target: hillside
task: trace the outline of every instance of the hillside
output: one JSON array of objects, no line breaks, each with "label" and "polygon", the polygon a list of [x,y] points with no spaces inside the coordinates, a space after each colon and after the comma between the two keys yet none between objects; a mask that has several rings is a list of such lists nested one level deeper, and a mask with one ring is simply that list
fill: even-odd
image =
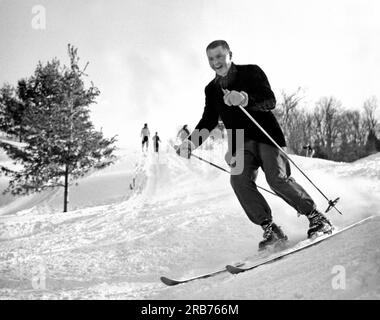
[{"label": "hillside", "polygon": [[[195,159],[188,160],[180,158],[167,147],[158,157],[150,153],[146,157],[135,151],[125,151],[114,166],[86,177],[70,190],[71,208],[78,207],[67,213],[60,213],[61,195],[57,192],[36,195],[37,198],[17,198],[0,206],[0,299],[75,299],[283,299],[304,299],[379,298],[380,288],[379,278],[380,253],[378,246],[380,219],[376,218],[319,245],[277,262],[237,276],[226,274],[217,277],[172,288],[164,286],[159,280],[159,276],[186,277],[213,270],[246,257],[254,258],[257,254],[257,244],[262,236],[262,230],[249,222],[232,192],[227,174]],[[328,215],[338,228],[362,218],[380,213],[380,153],[350,164],[338,163],[323,160],[292,156],[296,163],[304,169],[321,189],[331,198],[342,197],[339,206],[343,216],[331,211]],[[265,194],[272,208],[275,219],[283,228],[293,243],[306,238],[307,220],[303,217],[298,218],[295,211],[277,197]],[[346,271],[346,290],[332,290],[332,267],[342,265]],[[312,194],[322,211],[327,207],[325,201],[294,168],[294,177]],[[202,154],[223,165],[221,148]],[[45,277],[46,290],[36,290],[35,279]],[[257,184],[267,188],[264,176],[261,172]],[[131,190],[129,185],[135,177],[135,188]]]}]

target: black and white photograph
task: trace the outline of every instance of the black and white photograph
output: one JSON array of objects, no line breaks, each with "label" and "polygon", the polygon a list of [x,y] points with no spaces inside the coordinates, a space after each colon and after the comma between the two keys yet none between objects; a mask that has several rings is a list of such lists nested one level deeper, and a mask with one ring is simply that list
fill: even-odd
[{"label": "black and white photograph", "polygon": [[237,319],[242,316],[241,300],[380,300],[380,2],[376,0],[193,0],[0,0],[0,300],[121,300],[140,303],[135,309],[136,319],[161,319],[209,316]]}]

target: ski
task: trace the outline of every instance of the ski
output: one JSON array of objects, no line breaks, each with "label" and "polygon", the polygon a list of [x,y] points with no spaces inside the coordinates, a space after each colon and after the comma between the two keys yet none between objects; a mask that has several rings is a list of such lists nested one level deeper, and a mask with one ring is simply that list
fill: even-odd
[{"label": "ski", "polygon": [[374,217],[372,216],[366,218],[345,227],[341,229],[334,231],[330,234],[326,234],[318,237],[314,239],[308,239],[300,242],[294,246],[288,249],[282,251],[278,253],[271,255],[268,257],[256,260],[251,262],[247,261],[244,264],[244,266],[229,265],[225,266],[227,271],[232,274],[236,274],[250,270],[254,269],[265,264],[271,263],[280,259],[284,257],[312,246],[320,243],[323,241],[343,232],[356,226]]},{"label": "ski", "polygon": [[[204,279],[215,276],[219,274],[226,273],[228,269],[224,268],[219,270],[207,273],[189,278],[183,279],[172,279],[164,276],[160,277],[160,279],[165,285],[170,286],[174,286],[180,284],[182,284],[197,280]],[[233,266],[240,267],[244,265],[244,263],[239,263],[235,264],[230,266]]]}]

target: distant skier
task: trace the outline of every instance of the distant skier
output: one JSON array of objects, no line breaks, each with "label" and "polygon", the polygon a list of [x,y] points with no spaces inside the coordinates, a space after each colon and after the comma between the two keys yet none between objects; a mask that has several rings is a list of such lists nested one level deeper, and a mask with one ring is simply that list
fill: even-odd
[{"label": "distant skier", "polygon": [[149,142],[150,132],[147,123],[145,123],[144,126],[141,131],[142,143],[142,151],[144,151],[144,144],[146,144],[146,151],[148,150]]},{"label": "distant skier", "polygon": [[153,140],[154,152],[158,153],[159,151],[159,143],[161,142],[157,132],[156,132],[152,139]]},{"label": "distant skier", "polygon": [[131,184],[130,182],[130,188],[132,191],[135,187],[135,179],[134,177]]},{"label": "distant skier", "polygon": [[220,120],[219,119],[217,127],[220,131],[221,135],[221,139],[224,140],[224,132],[225,128],[223,122]]},{"label": "distant skier", "polygon": [[313,148],[310,145],[310,144],[307,145],[302,148],[306,150],[306,157],[310,157],[311,158],[313,157],[315,152]]},{"label": "distant skier", "polygon": [[[255,183],[260,166],[264,172],[268,183],[274,192],[301,214],[306,216],[309,221],[308,237],[312,237],[319,233],[331,233],[333,227],[328,219],[316,209],[316,205],[310,196],[291,176],[289,160],[273,144],[249,119],[238,106],[242,106],[282,148],[286,145],[283,133],[275,117],[271,111],[276,105],[276,101],[267,78],[262,69],[256,65],[235,65],[232,61],[232,53],[226,41],[218,39],[207,46],[206,51],[210,66],[215,71],[216,76],[205,88],[206,101],[202,117],[192,134],[177,148],[177,154],[189,159],[193,150],[200,146],[209,137],[203,133],[199,134],[200,130],[210,133],[218,124],[219,115],[228,131],[228,135],[233,135],[227,140],[234,142],[234,136],[238,129],[244,129],[244,139],[241,146],[229,145],[229,151],[226,156],[226,160],[231,168],[230,183],[240,203],[250,220],[254,223],[261,226],[264,231],[263,239],[259,244],[259,251],[269,246],[280,245],[287,241],[287,237],[278,225],[273,222],[271,210],[265,199],[259,192]],[[241,156],[244,161],[243,172],[235,171],[237,161],[232,162],[235,156]]]},{"label": "distant skier", "polygon": [[179,138],[181,142],[185,140],[190,134],[190,132],[187,127],[187,124],[185,124],[179,131],[177,135],[177,138]]}]

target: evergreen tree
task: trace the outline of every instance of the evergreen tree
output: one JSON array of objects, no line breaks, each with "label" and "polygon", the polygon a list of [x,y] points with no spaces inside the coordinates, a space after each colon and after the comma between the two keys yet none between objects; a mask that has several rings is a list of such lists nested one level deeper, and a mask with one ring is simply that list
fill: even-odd
[{"label": "evergreen tree", "polygon": [[89,107],[100,93],[98,89],[91,83],[90,87],[86,90],[83,79],[85,73],[79,69],[77,49],[69,45],[68,50],[70,61],[70,67],[62,66],[56,58],[44,65],[38,64],[33,76],[19,83],[19,93],[26,107],[23,121],[25,132],[23,140],[25,147],[19,148],[4,142],[0,144],[7,152],[11,158],[22,165],[22,169],[18,171],[8,169],[3,167],[2,171],[11,178],[9,185],[6,191],[15,194],[25,194],[42,191],[47,188],[58,187],[64,187],[64,212],[67,212],[68,194],[70,182],[82,177],[91,170],[103,168],[113,163],[115,156],[113,156],[115,137],[106,140],[101,132],[95,130],[90,118],[90,112]]},{"label": "evergreen tree", "polygon": [[22,137],[24,133],[23,122],[23,117],[25,109],[23,102],[19,98],[17,92],[15,88],[9,84],[5,84],[0,90],[0,130],[4,132],[9,135],[17,136],[20,142],[22,141]]}]

